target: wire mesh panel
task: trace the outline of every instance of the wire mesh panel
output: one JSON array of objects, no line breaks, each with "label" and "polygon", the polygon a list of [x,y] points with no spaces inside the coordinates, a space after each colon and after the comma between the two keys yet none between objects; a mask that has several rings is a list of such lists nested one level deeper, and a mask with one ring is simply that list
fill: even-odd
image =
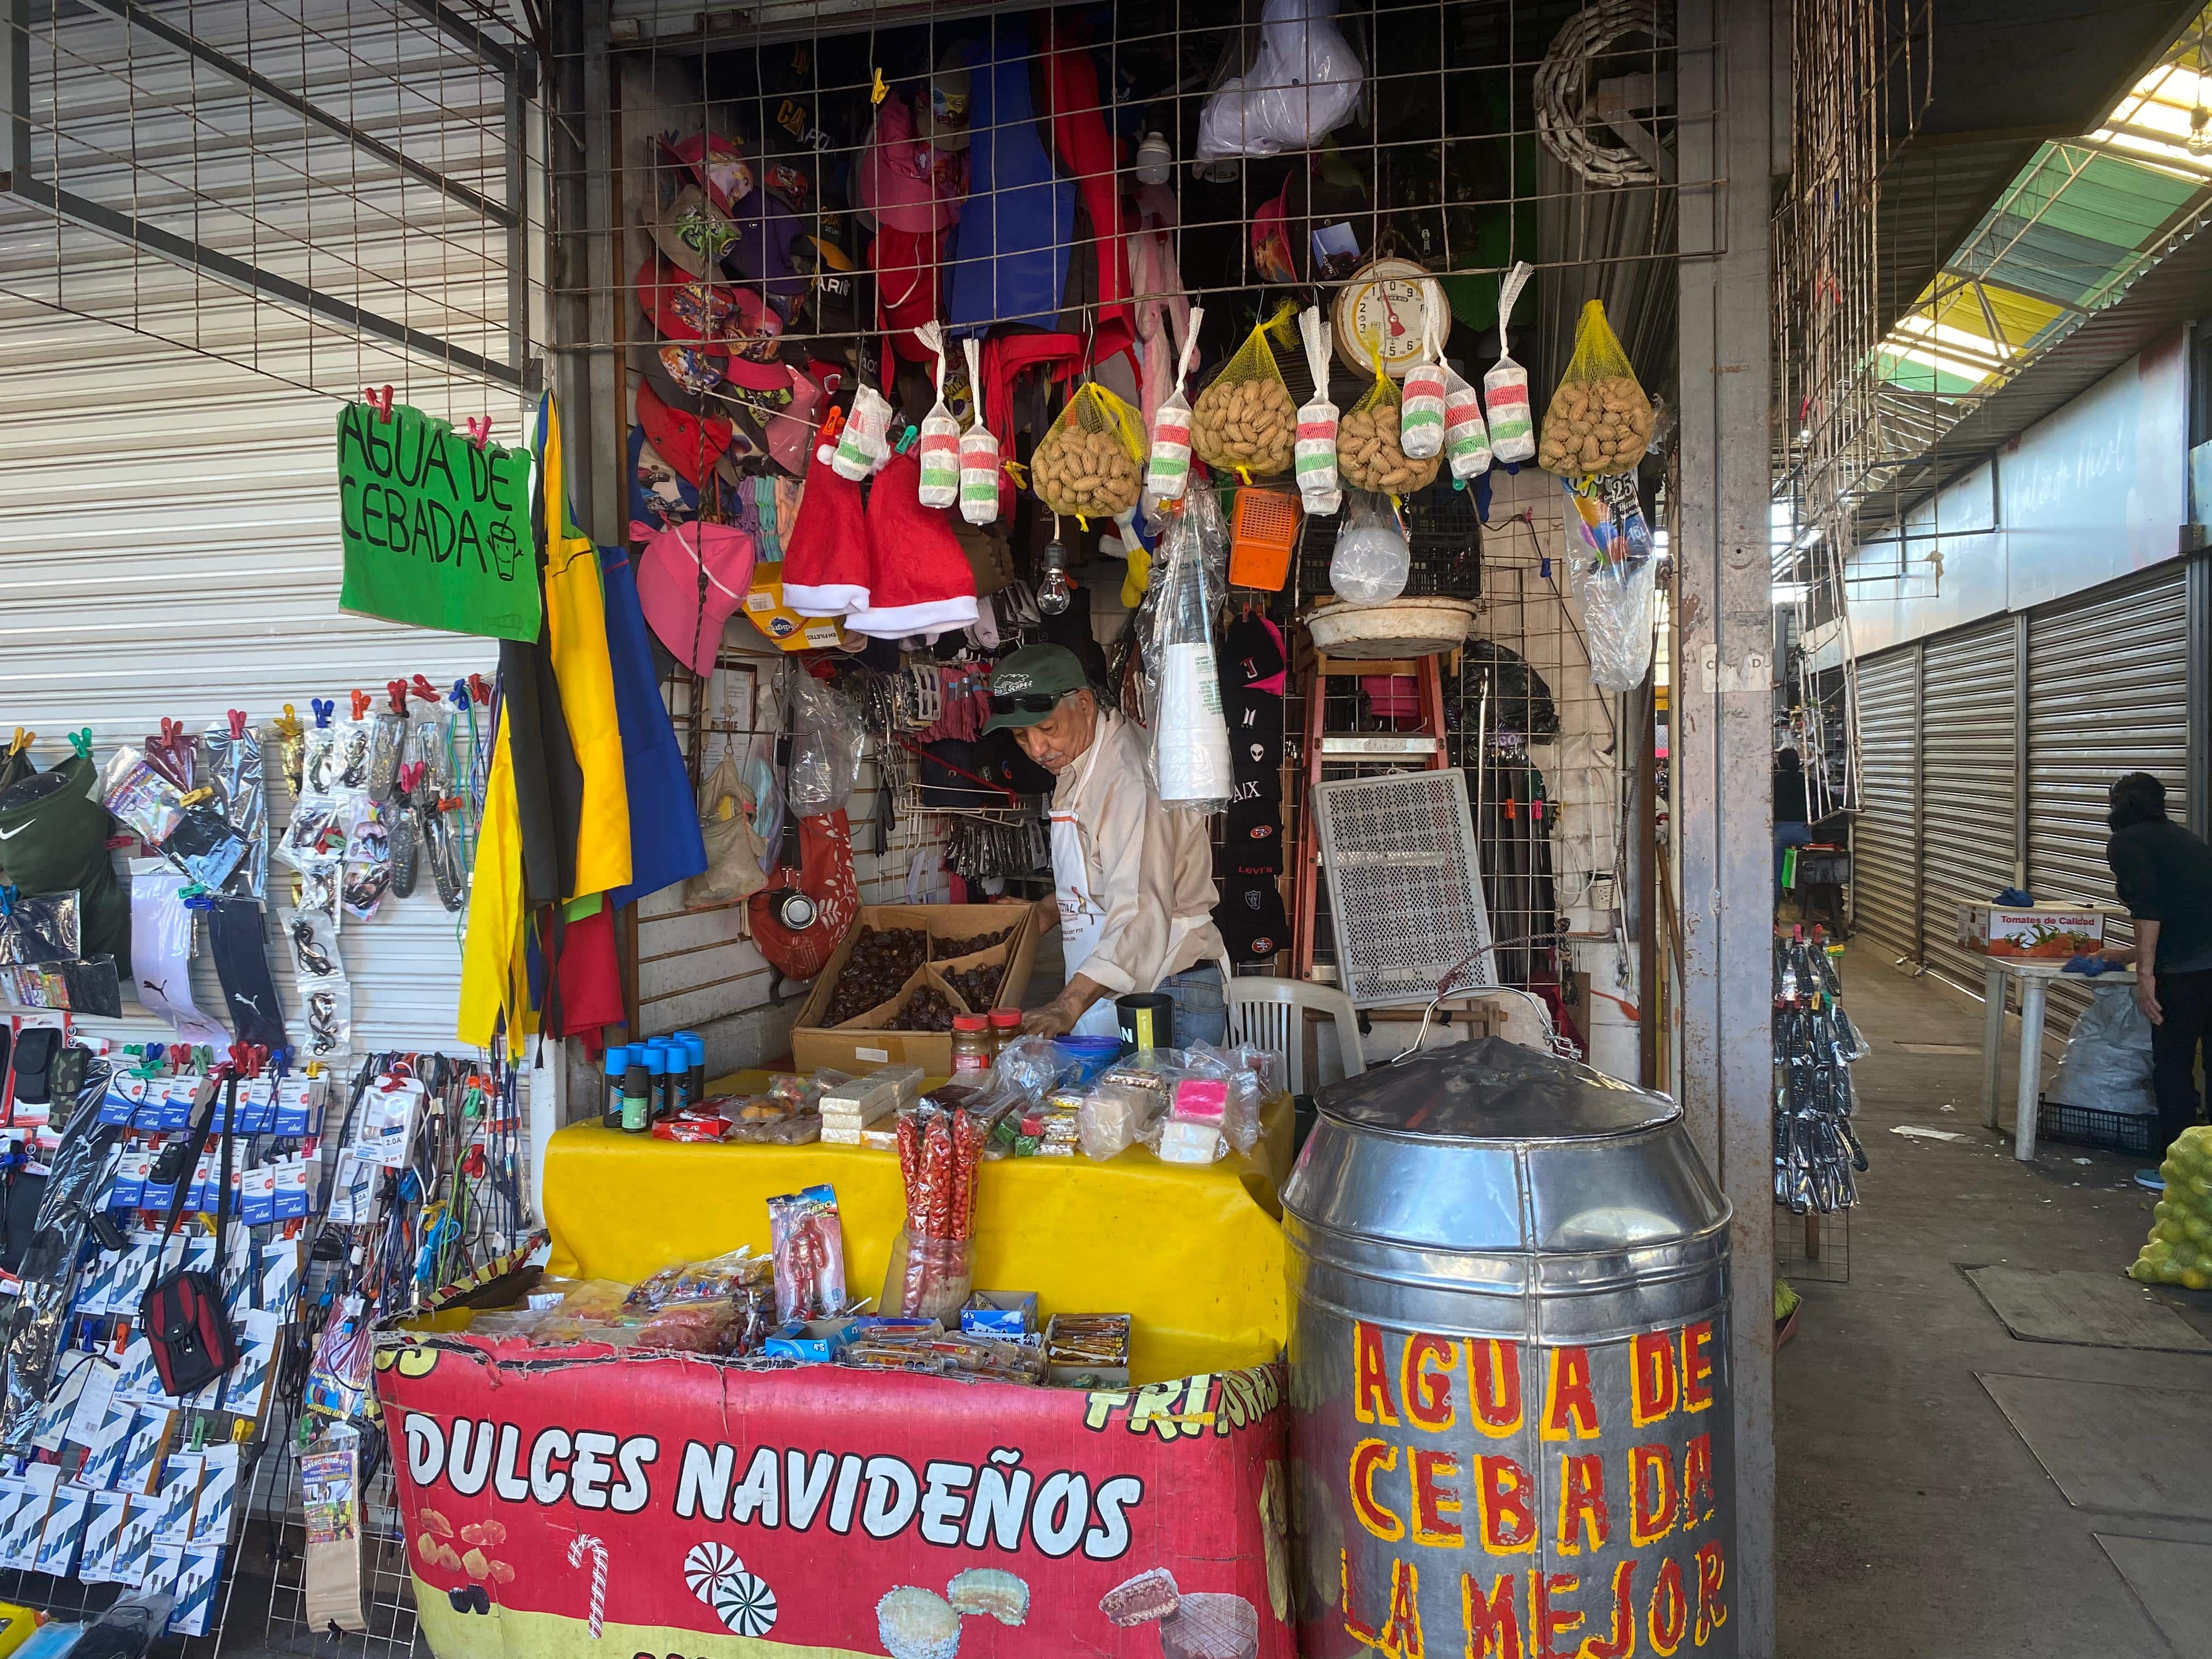
[{"label": "wire mesh panel", "polygon": [[1393,774],[1375,779],[1324,781],[1313,790],[1338,955],[1339,982],[1355,1005],[1364,1007],[1429,1001],[1455,969],[1465,987],[1489,987],[1498,983],[1463,772],[1446,770]]}]

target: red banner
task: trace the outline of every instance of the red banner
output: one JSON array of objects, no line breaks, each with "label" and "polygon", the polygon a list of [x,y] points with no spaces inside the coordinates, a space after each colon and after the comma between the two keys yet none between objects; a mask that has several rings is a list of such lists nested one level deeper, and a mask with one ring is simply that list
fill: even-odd
[{"label": "red banner", "polygon": [[1178,1659],[1292,1659],[1282,1372],[1272,1366],[1091,1393],[879,1372],[580,1349],[495,1353],[466,1337],[386,1338],[377,1364],[422,1626],[439,1659],[618,1655],[686,1659],[957,1659],[1070,1655]]}]

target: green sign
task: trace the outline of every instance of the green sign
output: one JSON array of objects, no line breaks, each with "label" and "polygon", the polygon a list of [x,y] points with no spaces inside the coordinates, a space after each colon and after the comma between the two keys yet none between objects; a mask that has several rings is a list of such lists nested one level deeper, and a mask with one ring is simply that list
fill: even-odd
[{"label": "green sign", "polygon": [[530,520],[530,453],[475,444],[416,409],[395,405],[385,419],[368,404],[348,404],[338,416],[337,436],[343,565],[341,606],[349,611],[438,629],[531,641],[539,637],[543,614]]}]

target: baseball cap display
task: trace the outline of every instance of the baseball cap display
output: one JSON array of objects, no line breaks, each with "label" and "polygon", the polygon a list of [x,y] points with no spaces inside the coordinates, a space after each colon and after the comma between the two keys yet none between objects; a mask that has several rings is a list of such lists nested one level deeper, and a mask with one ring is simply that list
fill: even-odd
[{"label": "baseball cap display", "polygon": [[664,159],[688,173],[692,182],[706,191],[714,207],[725,216],[753,189],[753,173],[736,143],[720,135],[696,132],[680,140],[665,136],[659,142]]},{"label": "baseball cap display", "polygon": [[1267,873],[1243,874],[1224,884],[1224,896],[1214,910],[1214,918],[1233,958],[1245,963],[1270,958],[1290,945],[1287,917],[1277,878]]},{"label": "baseball cap display", "polygon": [[699,510],[698,487],[685,479],[653,447],[641,424],[632,427],[629,442],[629,538],[641,541],[665,529],[696,520]]},{"label": "baseball cap display", "polygon": [[1232,687],[1238,685],[1280,696],[1284,690],[1286,662],[1281,634],[1275,623],[1263,614],[1254,612],[1231,617],[1224,628],[1221,659],[1224,680]]},{"label": "baseball cap display", "polygon": [[1072,651],[1055,644],[1024,647],[1000,660],[992,671],[990,691],[992,713],[984,728],[985,732],[1026,728],[1047,720],[1061,697],[1088,684],[1081,664]]},{"label": "baseball cap display", "polygon": [[1222,868],[1238,871],[1280,872],[1283,859],[1280,829],[1281,808],[1278,799],[1231,799],[1224,813],[1224,836],[1219,860]]},{"label": "baseball cap display", "polygon": [[659,250],[681,270],[697,278],[718,274],[721,260],[737,238],[736,226],[696,184],[685,183],[646,215],[648,231]]},{"label": "baseball cap display", "polygon": [[697,486],[728,450],[734,436],[731,422],[720,416],[702,417],[670,408],[647,381],[638,386],[635,393],[637,420],[654,450],[687,482]]},{"label": "baseball cap display", "polygon": [[752,538],[742,530],[724,525],[691,524],[661,532],[649,539],[639,557],[636,580],[641,610],[660,643],[702,677],[713,672],[726,621],[743,604],[752,579],[755,551]]},{"label": "baseball cap display", "polygon": [[784,598],[781,560],[757,562],[744,604],[744,613],[757,630],[782,651],[834,648],[841,644],[840,630],[834,618],[802,617],[787,605]]},{"label": "baseball cap display", "polygon": [[966,61],[969,47],[957,42],[945,48],[939,58],[938,69],[930,80],[927,100],[919,113],[918,135],[940,150],[965,149],[969,144],[971,75]]},{"label": "baseball cap display", "polygon": [[1279,798],[1285,732],[1284,701],[1279,696],[1261,692],[1238,690],[1229,693],[1224,699],[1233,771],[1238,785],[1258,784],[1270,798]]}]

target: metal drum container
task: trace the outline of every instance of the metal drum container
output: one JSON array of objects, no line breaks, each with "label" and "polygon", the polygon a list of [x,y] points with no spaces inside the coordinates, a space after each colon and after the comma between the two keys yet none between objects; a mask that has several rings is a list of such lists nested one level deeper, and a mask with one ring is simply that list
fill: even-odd
[{"label": "metal drum container", "polygon": [[1316,1124],[1283,1194],[1292,1297],[1289,1358],[1299,1633],[1302,1658],[1625,1659],[1631,1655],[1735,1656],[1733,1469],[1728,1328],[1729,1210],[1668,1099],[1498,1038],[1429,1051],[1323,1090]]}]

